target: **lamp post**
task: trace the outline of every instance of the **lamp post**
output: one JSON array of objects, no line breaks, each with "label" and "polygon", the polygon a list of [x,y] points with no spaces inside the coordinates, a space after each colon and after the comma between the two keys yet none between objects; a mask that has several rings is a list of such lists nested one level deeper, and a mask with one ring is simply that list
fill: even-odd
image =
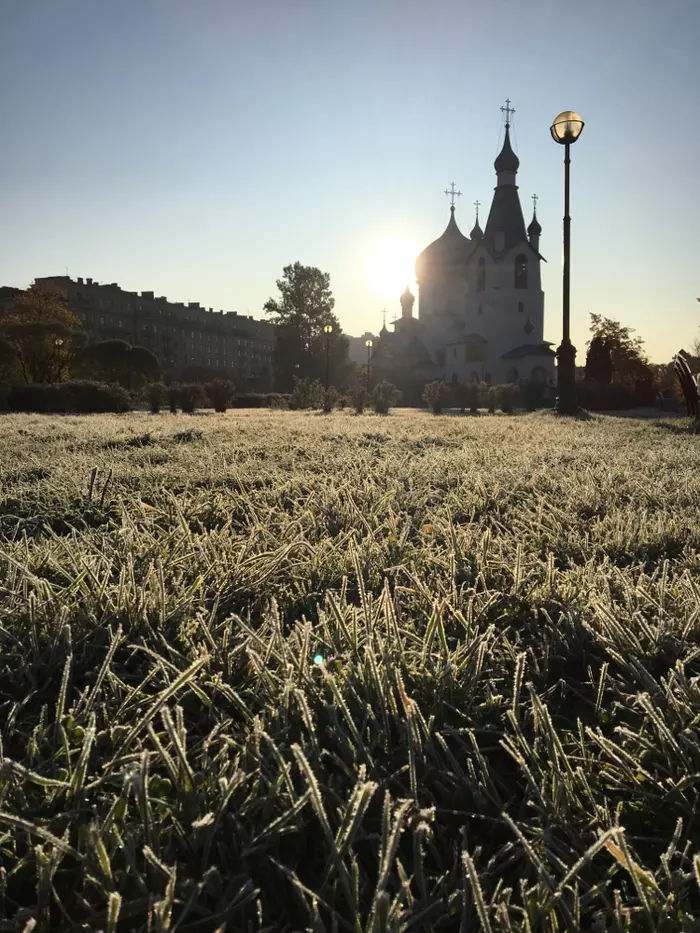
[{"label": "lamp post", "polygon": [[60,349],[63,345],[64,342],[62,338],[59,337],[54,340],[54,345],[56,349],[56,354],[58,358],[57,373],[57,382],[61,382],[62,367],[60,361]]},{"label": "lamp post", "polygon": [[572,111],[566,111],[558,114],[549,130],[554,140],[565,147],[564,166],[565,170],[563,236],[564,253],[563,276],[563,331],[561,344],[557,350],[557,385],[558,393],[555,409],[558,414],[575,414],[577,410],[575,379],[575,362],[576,350],[570,340],[570,218],[569,211],[570,189],[570,145],[578,139],[584,127],[584,122],[578,114]]},{"label": "lamp post", "polygon": [[370,339],[368,339],[365,344],[367,351],[367,392],[371,391],[371,350],[374,342]]},{"label": "lamp post", "polygon": [[325,388],[328,392],[329,384],[329,346],[330,336],[333,330],[332,325],[328,324],[324,326],[325,340],[325,355],[326,359],[325,382]]}]

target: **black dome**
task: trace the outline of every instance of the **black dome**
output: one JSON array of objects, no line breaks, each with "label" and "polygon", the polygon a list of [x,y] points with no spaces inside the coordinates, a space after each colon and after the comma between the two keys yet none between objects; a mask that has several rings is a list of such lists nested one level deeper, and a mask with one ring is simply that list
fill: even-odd
[{"label": "black dome", "polygon": [[494,164],[495,169],[497,173],[504,172],[517,172],[520,164],[517,156],[514,152],[511,146],[509,132],[509,126],[507,123],[505,138],[503,147]]}]

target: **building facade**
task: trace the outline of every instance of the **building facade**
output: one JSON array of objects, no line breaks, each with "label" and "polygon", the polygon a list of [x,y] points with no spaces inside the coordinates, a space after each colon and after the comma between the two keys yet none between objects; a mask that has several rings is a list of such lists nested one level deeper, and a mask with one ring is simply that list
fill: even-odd
[{"label": "building facade", "polygon": [[417,318],[413,315],[414,297],[408,288],[401,298],[402,316],[393,323],[393,333],[383,328],[376,350],[377,374],[401,371],[404,379],[418,383],[427,379],[442,379],[449,382],[525,383],[530,381],[551,384],[555,374],[554,355],[550,342],[544,341],[544,295],[541,284],[540,226],[534,210],[531,224],[526,228],[516,182],[520,162],[510,142],[510,122],[506,120],[504,145],[494,164],[497,182],[485,229],[481,229],[478,218],[469,236],[463,235],[456,222],[454,202],[450,208],[450,217],[445,231],[416,258],[415,269],[419,297]]},{"label": "building facade", "polygon": [[50,276],[35,279],[36,285],[57,287],[65,296],[69,307],[81,320],[92,341],[120,338],[150,350],[159,358],[166,380],[180,379],[187,370],[206,369],[235,380],[240,387],[265,391],[270,389],[275,328],[273,324],[236,313],[203,308],[196,302],[182,303],[170,302],[164,297],[156,297],[152,291],[132,292],[121,289],[117,283],[101,284],[90,278],[74,280],[67,276]]}]

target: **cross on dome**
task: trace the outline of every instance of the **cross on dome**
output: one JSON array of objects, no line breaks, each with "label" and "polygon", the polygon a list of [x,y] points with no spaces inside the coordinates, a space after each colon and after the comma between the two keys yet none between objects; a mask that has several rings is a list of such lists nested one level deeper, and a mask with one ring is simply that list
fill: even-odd
[{"label": "cross on dome", "polygon": [[510,127],[510,116],[516,112],[515,109],[510,106],[511,102],[509,98],[507,98],[505,107],[501,106],[500,110],[506,114],[506,127]]},{"label": "cross on dome", "polygon": [[455,203],[455,199],[462,195],[461,191],[455,191],[456,186],[452,181],[449,189],[445,189],[444,194],[450,198],[451,204],[451,209],[454,210]]},{"label": "cross on dome", "polygon": [[476,212],[476,221],[478,225],[479,217],[479,207],[481,206],[481,202],[477,199],[474,203],[474,205]]},{"label": "cross on dome", "polygon": [[537,194],[532,194],[531,198],[533,202],[533,211],[536,212],[537,204],[538,199],[539,199]]}]

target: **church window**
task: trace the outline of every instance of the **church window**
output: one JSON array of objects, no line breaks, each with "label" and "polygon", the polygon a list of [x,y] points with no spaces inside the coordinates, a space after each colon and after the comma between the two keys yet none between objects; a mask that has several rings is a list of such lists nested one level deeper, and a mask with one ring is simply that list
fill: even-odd
[{"label": "church window", "polygon": [[490,372],[486,372],[484,376],[484,381],[487,385],[491,385],[492,379]]},{"label": "church window", "polygon": [[520,301],[522,302],[518,302],[518,312],[520,313],[524,313],[524,302]]},{"label": "church window", "polygon": [[510,383],[516,384],[518,380],[518,372],[517,368],[513,367],[513,368],[509,369],[506,378],[507,382]]},{"label": "church window", "polygon": [[483,309],[481,303],[478,307],[478,315],[482,315],[483,311]]},{"label": "church window", "polygon": [[478,372],[474,371],[471,376],[471,380],[470,380],[472,384],[478,384],[480,380]]},{"label": "church window", "polygon": [[527,259],[524,254],[517,254],[515,261],[515,277],[514,284],[516,289],[526,289],[528,286],[528,278]]},{"label": "church window", "polygon": [[547,379],[547,374],[543,367],[539,366],[535,366],[532,371],[531,378],[532,382],[539,383],[545,383]]},{"label": "church window", "polygon": [[458,382],[458,374],[453,372],[452,377],[452,382],[453,384],[457,384]]},{"label": "church window", "polygon": [[485,262],[485,258],[481,257],[478,261],[477,266],[477,290],[481,291],[485,290],[486,273]]}]

